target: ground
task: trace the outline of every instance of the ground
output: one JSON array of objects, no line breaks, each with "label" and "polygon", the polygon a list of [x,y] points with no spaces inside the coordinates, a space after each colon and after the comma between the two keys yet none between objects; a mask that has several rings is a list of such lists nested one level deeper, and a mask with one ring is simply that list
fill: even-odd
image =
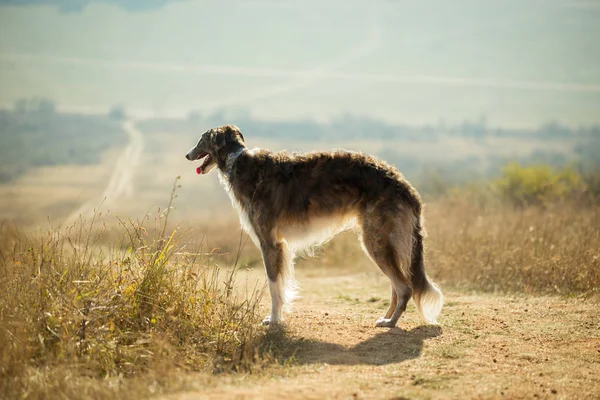
[{"label": "ground", "polygon": [[[325,398],[342,399],[551,398],[600,398],[600,321],[598,314],[598,299],[496,295],[445,290],[446,304],[439,319],[440,326],[425,325],[412,304],[400,320],[397,328],[375,328],[375,322],[387,309],[388,280],[373,267],[348,274],[340,269],[323,270],[316,267],[298,268],[297,276],[302,288],[292,313],[288,314],[284,326],[268,333],[269,342],[278,365],[250,375],[219,375],[211,379],[190,376],[191,386],[188,391],[167,397],[180,400],[201,399]],[[262,273],[258,267],[248,273],[249,280],[258,279]]]}]

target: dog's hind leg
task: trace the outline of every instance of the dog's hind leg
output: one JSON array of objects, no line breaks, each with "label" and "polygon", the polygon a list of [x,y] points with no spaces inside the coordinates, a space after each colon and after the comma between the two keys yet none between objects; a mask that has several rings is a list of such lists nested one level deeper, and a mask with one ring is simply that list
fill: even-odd
[{"label": "dog's hind leg", "polygon": [[[402,263],[406,262],[407,266],[410,261],[410,253],[404,252],[402,247],[395,243],[396,230],[389,219],[379,218],[363,219],[362,226],[362,240],[365,251],[391,281],[392,291],[390,306],[385,316],[376,321],[376,326],[383,327],[394,327],[401,315],[405,310],[408,302],[412,296],[413,291],[408,279],[403,273]],[[408,241],[412,240],[409,235]]]},{"label": "dog's hind leg", "polygon": [[390,303],[387,311],[384,318],[389,319],[393,314],[397,305],[398,301],[398,299],[395,288],[394,287],[392,283],[391,288]]},{"label": "dog's hind leg", "polygon": [[263,325],[273,325],[281,322],[282,313],[282,309],[286,302],[291,300],[294,291],[293,284],[292,270],[293,254],[285,241],[275,243],[262,243],[261,248],[263,259],[268,280],[272,303],[271,314],[263,320]]}]

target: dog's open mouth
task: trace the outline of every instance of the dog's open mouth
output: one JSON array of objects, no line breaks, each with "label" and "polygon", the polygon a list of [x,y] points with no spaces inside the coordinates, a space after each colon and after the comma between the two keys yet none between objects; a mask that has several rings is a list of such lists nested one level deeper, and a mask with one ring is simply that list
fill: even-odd
[{"label": "dog's open mouth", "polygon": [[208,153],[204,152],[198,156],[197,160],[202,160],[202,161],[201,165],[196,168],[197,175],[198,174],[203,174],[205,169],[211,161],[211,157]]}]

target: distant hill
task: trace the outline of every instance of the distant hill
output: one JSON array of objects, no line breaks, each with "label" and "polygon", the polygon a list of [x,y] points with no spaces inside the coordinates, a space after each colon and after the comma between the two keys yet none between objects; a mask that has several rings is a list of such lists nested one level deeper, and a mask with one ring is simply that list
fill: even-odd
[{"label": "distant hill", "polygon": [[61,114],[55,112],[53,102],[46,100],[20,101],[15,111],[0,110],[0,183],[9,182],[32,167],[71,164],[80,165],[97,163],[102,153],[111,147],[124,144],[127,139],[120,126],[120,121],[104,116],[93,116],[78,114]]},{"label": "distant hill", "polygon": [[[225,124],[236,124],[241,128],[250,147],[263,145],[275,151],[285,149],[292,151],[329,150],[336,148],[346,148],[375,155],[398,167],[411,180],[426,182],[439,178],[453,185],[496,176],[507,162],[515,161],[523,165],[539,163],[557,166],[574,165],[586,169],[600,170],[600,125],[573,128],[556,122],[547,123],[533,129],[502,128],[494,127],[483,118],[458,124],[443,123],[420,125],[395,124],[372,118],[346,115],[329,122],[320,122],[309,119],[300,119],[280,121],[263,120],[248,115],[223,111],[211,114],[193,112],[186,118],[156,118],[137,121],[137,126],[145,137],[145,151],[164,157],[168,154],[184,152],[181,142],[191,146],[206,129]],[[128,112],[122,107],[113,107],[106,115],[89,115],[57,112],[53,101],[36,98],[17,102],[12,110],[0,111],[0,182],[8,182],[34,166],[98,163],[103,152],[110,148],[123,145],[127,140],[120,124]]]},{"label": "distant hill", "polygon": [[493,126],[534,128],[554,118],[570,126],[600,124],[600,54],[597,41],[600,36],[600,3],[562,0],[463,0],[353,1],[331,0],[242,0],[238,1],[96,0],[0,0],[0,106],[7,107],[22,97],[50,97],[70,111],[105,113],[112,104],[123,104],[135,116],[184,116],[192,108],[209,114],[221,109],[245,110],[259,120],[287,120],[314,119],[327,122],[345,114],[360,115],[397,124],[457,124],[483,114]]}]

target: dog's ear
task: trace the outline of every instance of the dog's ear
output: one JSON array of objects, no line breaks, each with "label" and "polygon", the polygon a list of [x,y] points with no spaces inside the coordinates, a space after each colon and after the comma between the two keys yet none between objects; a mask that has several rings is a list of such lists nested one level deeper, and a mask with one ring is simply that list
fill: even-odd
[{"label": "dog's ear", "polygon": [[238,127],[234,125],[230,125],[232,126],[229,126],[229,131],[233,134],[231,135],[235,137],[236,135],[240,137],[243,143],[244,142],[245,144],[245,139],[243,135]]},{"label": "dog's ear", "polygon": [[226,143],[226,135],[222,133],[217,133],[215,139],[215,143],[217,150],[220,150]]},{"label": "dog's ear", "polygon": [[226,125],[227,139],[230,141],[237,141],[238,136],[244,144],[245,143],[245,139],[240,130],[237,126],[233,125],[228,125],[227,127]]}]

